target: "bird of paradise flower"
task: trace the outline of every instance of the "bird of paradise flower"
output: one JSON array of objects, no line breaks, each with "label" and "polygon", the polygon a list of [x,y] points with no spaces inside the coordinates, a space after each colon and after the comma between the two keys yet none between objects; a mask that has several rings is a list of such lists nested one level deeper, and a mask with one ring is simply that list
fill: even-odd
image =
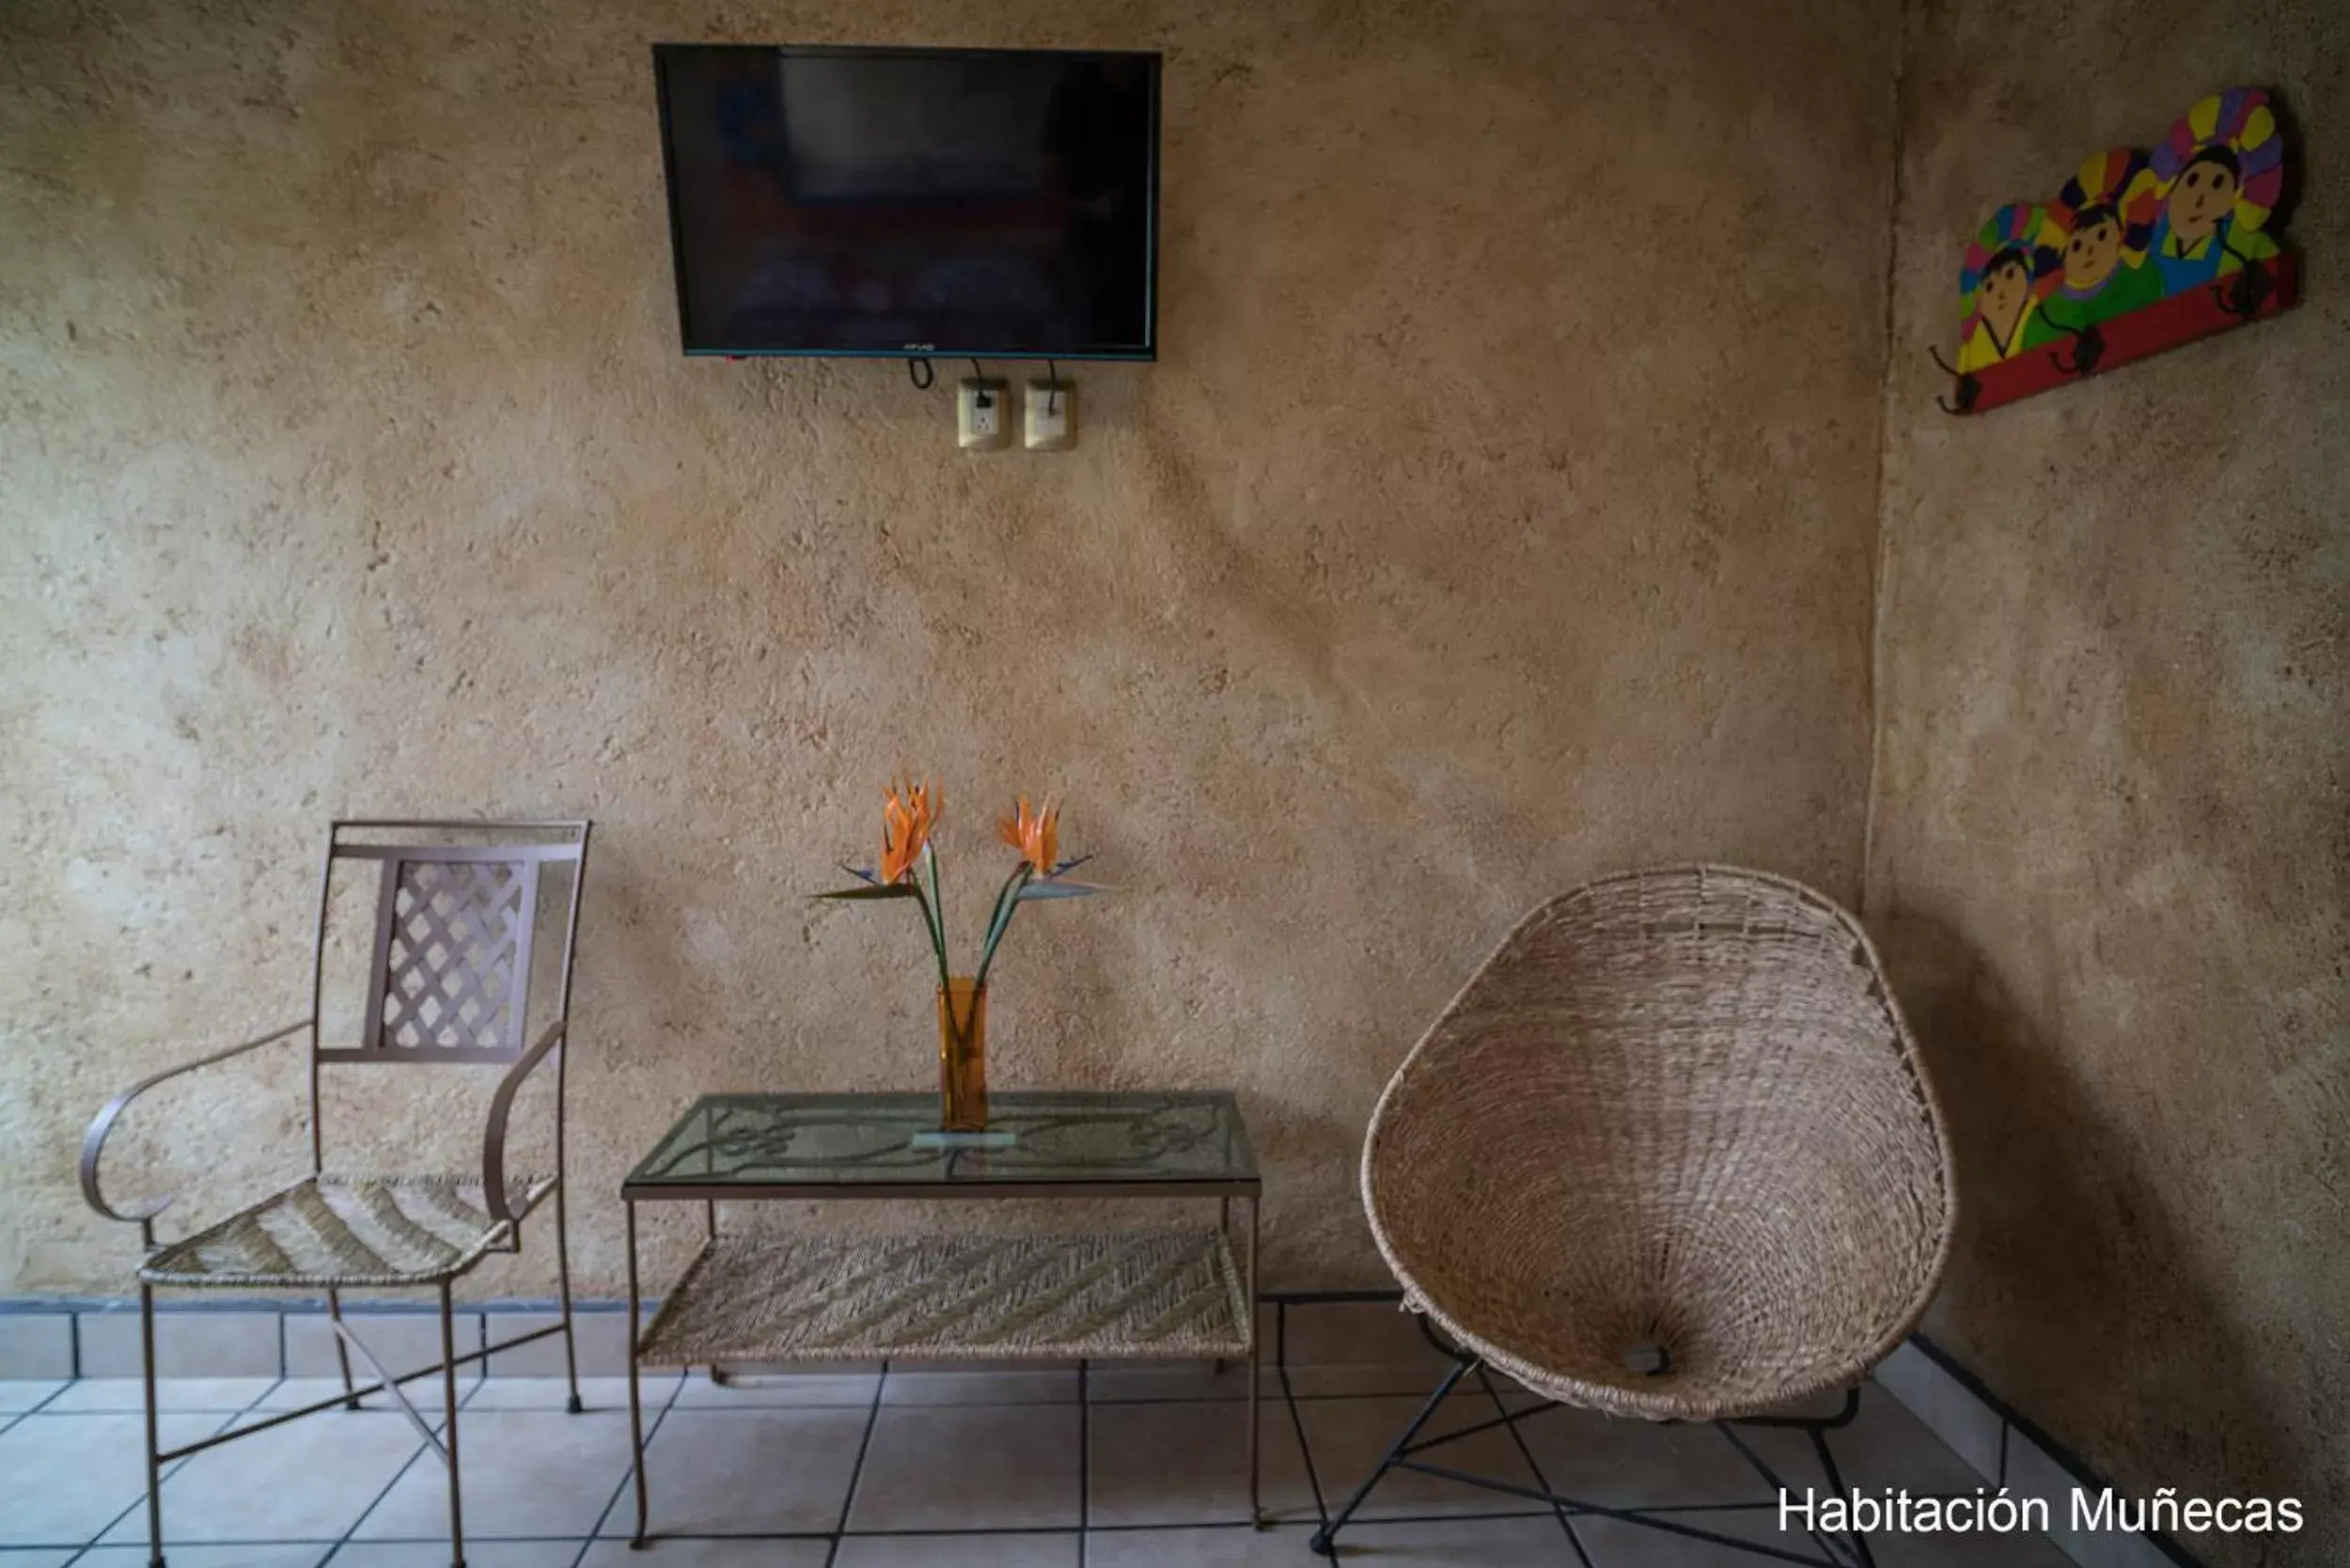
[{"label": "bird of paradise flower", "polygon": [[[883,841],[877,869],[862,870],[843,863],[841,869],[859,880],[859,886],[818,894],[817,898],[839,900],[913,899],[916,903],[935,958],[942,991],[949,984],[950,969],[938,855],[932,838],[945,812],[943,792],[934,781],[916,784],[910,779],[894,782],[885,794]],[[1106,890],[1095,885],[1064,880],[1065,873],[1090,859],[1090,855],[1058,859],[1058,803],[1049,795],[1036,808],[1022,794],[1010,814],[997,821],[998,839],[1020,854],[995,898],[972,983],[982,989],[995,955],[1021,902],[1086,897]]]}]

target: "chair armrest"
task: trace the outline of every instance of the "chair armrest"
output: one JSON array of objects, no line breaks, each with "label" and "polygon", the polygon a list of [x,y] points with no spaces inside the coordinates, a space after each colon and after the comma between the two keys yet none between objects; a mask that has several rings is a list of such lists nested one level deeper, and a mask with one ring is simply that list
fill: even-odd
[{"label": "chair armrest", "polygon": [[165,1080],[228,1059],[311,1028],[315,1020],[306,1018],[229,1048],[178,1064],[149,1075],[111,1099],[92,1121],[85,1136],[79,1164],[80,1186],[86,1204],[103,1217],[127,1223],[149,1224],[175,1200],[170,1194],[118,1208],[107,1202],[101,1189],[99,1170],[104,1146],[118,1120],[141,1094]]},{"label": "chair armrest", "polygon": [[505,1148],[508,1121],[514,1098],[530,1073],[566,1038],[567,1021],[559,1019],[551,1024],[537,1042],[518,1058],[500,1082],[492,1102],[485,1134],[483,1157],[484,1200],[493,1220],[511,1225],[522,1216],[509,1208],[505,1188]]}]

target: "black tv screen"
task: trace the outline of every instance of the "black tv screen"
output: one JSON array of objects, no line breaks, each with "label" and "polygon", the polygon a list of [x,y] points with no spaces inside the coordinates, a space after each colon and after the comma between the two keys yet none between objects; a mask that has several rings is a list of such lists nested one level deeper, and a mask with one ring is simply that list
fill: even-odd
[{"label": "black tv screen", "polygon": [[1153,359],[1159,55],[1152,54],[666,44],[654,47],[682,338],[687,353]]}]

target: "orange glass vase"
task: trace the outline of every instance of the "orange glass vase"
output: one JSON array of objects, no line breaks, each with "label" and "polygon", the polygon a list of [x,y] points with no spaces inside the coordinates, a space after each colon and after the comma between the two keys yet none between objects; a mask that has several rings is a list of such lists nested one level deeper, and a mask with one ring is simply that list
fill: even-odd
[{"label": "orange glass vase", "polygon": [[938,994],[940,1041],[941,1131],[979,1133],[987,1128],[988,1117],[985,1062],[986,990],[970,977],[951,977]]}]

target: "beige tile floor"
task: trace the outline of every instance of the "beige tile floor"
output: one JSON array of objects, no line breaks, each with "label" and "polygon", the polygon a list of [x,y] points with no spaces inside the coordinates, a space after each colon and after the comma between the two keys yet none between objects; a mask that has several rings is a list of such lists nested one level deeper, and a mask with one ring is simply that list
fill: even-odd
[{"label": "beige tile floor", "polygon": [[[474,1378],[460,1388],[469,1568],[1311,1568],[1317,1487],[1335,1507],[1418,1407],[1413,1372],[1324,1382],[1298,1405],[1305,1448],[1277,1397],[1263,1403],[1265,1530],[1248,1529],[1239,1384],[1198,1370],[949,1371],[854,1369],[714,1386],[704,1377],[647,1376],[653,1548],[632,1553],[626,1380],[585,1378],[586,1413],[568,1415],[560,1378]],[[438,1568],[446,1562],[443,1474],[413,1428],[388,1408],[319,1416],[180,1462],[164,1480],[169,1568]],[[138,1385],[113,1378],[0,1386],[0,1568],[142,1568],[146,1562]],[[1542,1481],[1604,1505],[1661,1508],[1715,1532],[1808,1552],[1809,1542],[1778,1534],[1769,1489],[1713,1428],[1662,1428],[1553,1410],[1525,1423],[1523,1450],[1504,1430],[1469,1437],[1431,1458],[1527,1485]],[[1599,1517],[1576,1519],[1572,1539],[1556,1517],[1515,1499],[1422,1475],[1393,1474],[1342,1537],[1344,1560],[1385,1568],[1562,1564],[1604,1568],[1751,1568],[1769,1560]],[[1887,1394],[1870,1387],[1858,1422],[1834,1439],[1841,1464],[1860,1486],[1972,1492],[1974,1474]],[[306,1378],[175,1380],[164,1388],[164,1441],[184,1442],[254,1414],[324,1395],[328,1382]],[[2063,1558],[2037,1539],[1875,1541],[1881,1568],[2065,1568]],[[1764,1432],[1753,1439],[1768,1463],[1795,1484],[1817,1481],[1816,1463],[1798,1436]],[[1458,1428],[1493,1414],[1482,1394],[1455,1396],[1438,1419]]]}]

